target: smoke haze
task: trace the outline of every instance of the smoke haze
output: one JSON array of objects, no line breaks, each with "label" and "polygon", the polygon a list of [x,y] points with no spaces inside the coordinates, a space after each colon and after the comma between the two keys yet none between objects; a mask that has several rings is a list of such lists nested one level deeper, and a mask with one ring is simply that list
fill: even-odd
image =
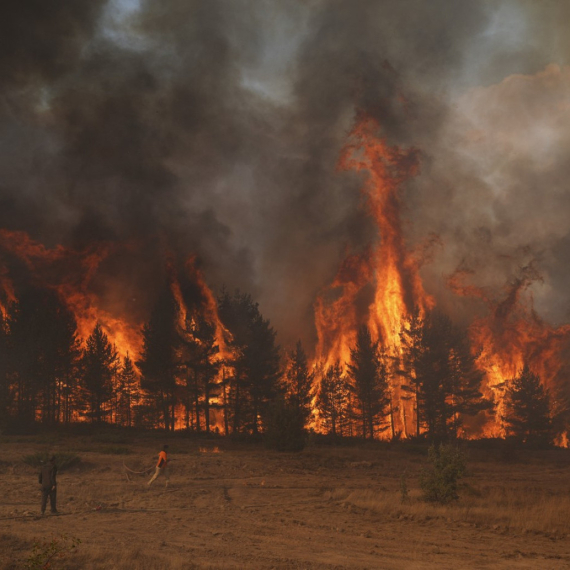
[{"label": "smoke haze", "polygon": [[6,2],[0,28],[0,228],[25,231],[49,248],[61,244],[81,251],[94,242],[136,243],[136,254],[123,253],[101,265],[96,287],[110,308],[122,304],[143,319],[152,300],[151,291],[166,250],[183,258],[195,252],[213,289],[238,287],[252,294],[287,346],[298,338],[314,346],[313,304],[319,291],[331,282],[348,250],[357,252],[377,237],[375,226],[362,207],[361,176],[336,170],[339,153],[358,112],[375,117],[389,143],[420,149],[422,172],[405,186],[405,224],[410,247],[419,248],[435,232],[440,242],[423,268],[426,289],[458,317],[478,309],[449,291],[446,278],[458,270],[469,272],[471,283],[500,298],[504,286],[532,262],[543,278],[531,286],[538,313],[555,324],[569,321],[570,167],[570,44],[567,32],[570,8],[558,2],[474,2],[465,0],[317,1],[62,0],[54,2]]}]

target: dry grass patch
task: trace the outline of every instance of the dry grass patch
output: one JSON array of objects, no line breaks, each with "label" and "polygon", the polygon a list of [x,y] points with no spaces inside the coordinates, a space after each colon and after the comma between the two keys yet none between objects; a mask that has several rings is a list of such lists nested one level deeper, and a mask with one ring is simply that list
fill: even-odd
[{"label": "dry grass patch", "polygon": [[519,488],[491,487],[481,491],[468,486],[464,486],[458,502],[447,505],[441,505],[425,502],[417,489],[410,490],[407,500],[403,502],[398,492],[376,492],[370,489],[360,490],[350,490],[336,489],[330,492],[330,498],[339,502],[349,508],[369,509],[388,517],[410,520],[422,520],[437,518],[496,528],[513,529],[518,531],[560,535],[568,534],[568,512],[570,512],[570,497],[565,494],[554,495],[534,488]]}]

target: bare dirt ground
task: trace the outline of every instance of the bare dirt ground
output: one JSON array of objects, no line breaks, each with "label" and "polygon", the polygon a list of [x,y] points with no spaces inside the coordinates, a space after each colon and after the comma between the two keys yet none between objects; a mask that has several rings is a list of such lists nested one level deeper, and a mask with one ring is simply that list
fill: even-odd
[{"label": "bare dirt ground", "polygon": [[[0,484],[0,569],[25,568],[35,540],[65,535],[82,540],[77,550],[54,562],[53,568],[84,569],[367,569],[570,569],[570,452],[563,450],[506,458],[489,452],[469,451],[469,470],[459,501],[450,506],[435,506],[419,500],[418,473],[428,459],[417,450],[386,446],[359,447],[311,447],[298,454],[282,454],[251,445],[178,439],[170,441],[171,474],[168,489],[160,478],[148,489],[145,475],[127,480],[122,462],[134,470],[152,466],[163,441],[150,438],[111,444],[83,437],[44,441],[31,437],[3,437],[1,441]],[[59,474],[58,505],[61,515],[39,517],[40,493],[35,469],[22,462],[25,455],[47,451],[73,451],[83,460],[79,466]],[[402,502],[402,474],[409,489],[409,500]]]}]

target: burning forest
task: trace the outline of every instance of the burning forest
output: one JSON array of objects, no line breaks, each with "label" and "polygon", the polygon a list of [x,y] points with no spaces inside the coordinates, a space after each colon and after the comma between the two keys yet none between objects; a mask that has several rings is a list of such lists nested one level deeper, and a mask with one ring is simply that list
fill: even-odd
[{"label": "burning forest", "polygon": [[[563,40],[533,54],[517,51],[500,32],[523,19],[540,46],[543,32],[530,24],[531,5],[494,10],[468,2],[446,3],[438,17],[422,3],[413,3],[429,34],[422,35],[397,2],[274,7],[249,4],[247,11],[225,2],[116,2],[81,3],[49,14],[59,38],[38,51],[46,14],[29,17],[13,2],[10,29],[26,29],[26,34],[8,33],[0,64],[4,79],[0,121],[3,137],[0,194],[0,423],[8,431],[86,422],[144,428],[301,440],[311,431],[332,436],[392,440],[404,439],[509,438],[566,446],[570,420],[570,356],[567,167],[570,74]],[[501,55],[493,59],[476,39],[485,36]],[[387,13],[399,23],[401,39],[393,39]]]}]

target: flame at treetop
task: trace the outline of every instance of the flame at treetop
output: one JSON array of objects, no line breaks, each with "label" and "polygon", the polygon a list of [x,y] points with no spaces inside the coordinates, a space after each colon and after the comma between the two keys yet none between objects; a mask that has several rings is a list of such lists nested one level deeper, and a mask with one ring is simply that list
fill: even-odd
[{"label": "flame at treetop", "polygon": [[[128,354],[135,358],[140,352],[142,341],[139,323],[131,323],[122,316],[114,315],[100,306],[100,299],[88,288],[102,261],[118,247],[106,242],[99,242],[81,251],[74,250],[58,245],[51,249],[33,240],[24,232],[0,229],[0,247],[6,252],[12,255],[25,264],[30,276],[37,284],[55,289],[76,318],[78,338],[84,344],[98,321],[122,358]],[[17,299],[17,293],[5,267],[0,274],[1,285],[9,304]]]},{"label": "flame at treetop", "polygon": [[[384,139],[378,137],[379,125],[374,119],[362,117],[350,133],[348,143],[343,149],[338,166],[339,170],[367,171],[367,177],[362,189],[368,213],[374,218],[379,232],[379,241],[361,253],[348,256],[342,265],[333,283],[321,293],[316,304],[316,324],[318,336],[317,358],[329,364],[335,361],[347,362],[350,358],[349,347],[353,346],[358,326],[365,323],[370,328],[373,338],[385,346],[400,346],[399,333],[407,316],[415,306],[422,311],[433,305],[433,300],[425,292],[418,272],[419,262],[405,246],[400,213],[401,203],[399,194],[403,184],[419,171],[419,152],[415,149],[404,149],[389,146]],[[359,299],[370,284],[373,288],[373,300],[365,308],[362,315],[358,314]],[[338,292],[338,297],[331,301],[330,295]]]},{"label": "flame at treetop", "polygon": [[[380,239],[361,253],[348,255],[331,285],[322,291],[315,304],[315,318],[318,337],[316,361],[327,366],[339,361],[343,365],[351,361],[350,351],[355,344],[358,327],[366,323],[374,339],[394,357],[401,354],[400,333],[415,306],[421,315],[434,306],[434,300],[425,292],[419,274],[420,259],[406,248],[402,231],[400,191],[404,183],[418,172],[418,152],[413,149],[405,150],[387,145],[386,141],[378,137],[379,125],[373,120],[364,116],[357,122],[341,155],[338,166],[339,170],[366,171],[367,176],[362,190],[368,213],[375,219]],[[484,396],[496,402],[495,417],[484,426],[481,433],[488,436],[505,436],[502,420],[505,412],[505,384],[518,374],[526,362],[547,388],[557,388],[565,363],[560,353],[570,340],[570,325],[553,327],[542,321],[532,308],[532,297],[529,305],[523,302],[523,294],[538,276],[530,265],[508,290],[505,298],[498,302],[488,297],[482,289],[462,282],[463,273],[457,272],[447,283],[455,293],[484,300],[489,306],[489,316],[473,320],[469,330],[473,351],[477,357],[476,364],[485,374],[482,389]],[[407,436],[411,403],[401,399],[396,375],[392,373],[391,384],[392,399],[400,411],[400,419],[391,418]]]},{"label": "flame at treetop", "polygon": [[[124,307],[113,313],[101,307],[102,302],[98,295],[90,290],[90,286],[103,260],[119,249],[133,250],[135,246],[131,243],[125,244],[97,243],[81,251],[66,248],[60,245],[50,249],[32,239],[24,232],[0,229],[0,249],[24,263],[29,275],[37,284],[55,289],[76,318],[78,337],[83,345],[98,322],[121,357],[128,355],[135,361],[140,354],[142,347],[142,323],[132,317]],[[227,357],[227,341],[228,335],[218,316],[216,300],[197,265],[195,256],[190,256],[185,265],[185,277],[198,294],[198,309],[208,322],[214,325],[221,358]],[[6,265],[0,264],[0,308],[5,316],[9,304],[17,300],[17,292]],[[188,309],[182,294],[179,281],[170,262],[169,267],[171,289],[178,307],[180,329],[185,328]]]},{"label": "flame at treetop", "polygon": [[401,345],[400,332],[412,310],[417,307],[421,313],[433,305],[433,300],[424,290],[419,274],[419,261],[406,247],[402,230],[400,193],[404,183],[419,172],[419,152],[415,149],[402,149],[396,146],[389,146],[386,141],[378,136],[379,126],[375,120],[364,116],[357,121],[342,152],[338,165],[339,170],[366,171],[367,175],[362,191],[367,211],[373,218],[378,228],[379,240],[360,254],[348,255],[332,284],[319,295],[316,304],[316,324],[318,339],[316,359],[328,366],[337,360],[342,364],[350,361],[350,350],[354,345],[358,327],[365,324],[369,327],[373,340],[378,340],[382,346],[397,354]]},{"label": "flame at treetop", "polygon": [[570,340],[570,325],[554,327],[544,322],[534,311],[532,297],[528,290],[532,283],[541,278],[532,264],[522,268],[521,276],[515,279],[505,290],[505,297],[498,302],[490,298],[483,289],[462,283],[470,272],[458,272],[450,278],[449,285],[458,294],[482,299],[489,307],[488,315],[474,320],[469,329],[473,351],[477,358],[477,366],[486,373],[483,388],[484,395],[496,403],[495,420],[483,427],[483,435],[491,437],[501,437],[506,435],[502,420],[505,414],[505,390],[508,386],[509,381],[515,378],[527,363],[532,372],[540,377],[542,384],[551,391],[555,404],[561,376],[564,372],[565,361],[562,356],[562,350]]},{"label": "flame at treetop", "polygon": [[[218,314],[218,308],[216,299],[212,291],[207,284],[202,273],[197,265],[197,259],[195,255],[191,255],[187,260],[185,266],[186,276],[195,288],[199,298],[199,309],[201,314],[205,319],[209,323],[215,327],[215,336],[217,344],[219,348],[219,355],[220,359],[225,359],[230,357],[231,353],[228,348],[227,341],[231,335],[227,329],[222,323]],[[190,315],[188,305],[183,294],[180,281],[171,263],[169,269],[171,286],[171,290],[178,307],[178,326],[180,331],[187,335],[188,320],[192,321],[194,316]]]}]

